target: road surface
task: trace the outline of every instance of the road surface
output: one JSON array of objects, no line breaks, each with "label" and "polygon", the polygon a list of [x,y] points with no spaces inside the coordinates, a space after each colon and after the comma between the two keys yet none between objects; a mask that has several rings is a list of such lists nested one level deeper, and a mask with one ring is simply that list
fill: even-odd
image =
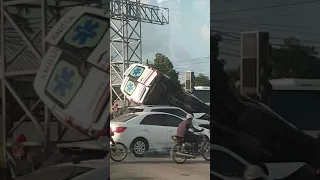
[{"label": "road surface", "polygon": [[127,159],[120,163],[112,162],[110,169],[111,175],[110,179],[113,180],[173,180],[171,179],[180,180],[206,180],[210,179],[210,163],[200,158],[193,160],[188,160],[183,164],[175,164],[169,156],[161,157],[154,157],[136,158],[128,155]]}]

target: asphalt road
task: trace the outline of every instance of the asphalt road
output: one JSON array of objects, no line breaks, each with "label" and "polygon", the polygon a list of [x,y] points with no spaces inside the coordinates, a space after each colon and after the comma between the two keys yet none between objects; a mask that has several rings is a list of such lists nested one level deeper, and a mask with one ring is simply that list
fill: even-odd
[{"label": "asphalt road", "polygon": [[173,180],[171,179],[180,180],[205,180],[210,179],[210,163],[200,158],[193,160],[188,160],[183,164],[175,164],[169,156],[157,157],[152,157],[136,158],[128,155],[127,159],[120,163],[112,162],[110,169],[111,175],[110,179],[115,180]]}]

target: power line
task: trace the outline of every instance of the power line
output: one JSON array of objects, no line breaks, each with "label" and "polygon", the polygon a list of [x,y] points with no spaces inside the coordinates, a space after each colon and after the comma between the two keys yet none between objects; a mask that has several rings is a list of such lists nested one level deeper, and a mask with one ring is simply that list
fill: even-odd
[{"label": "power line", "polygon": [[320,28],[307,26],[301,26],[286,24],[270,24],[260,23],[256,24],[258,23],[254,23],[239,21],[233,21],[217,20],[211,20],[215,22],[229,23],[229,22],[233,23],[237,23],[245,25],[254,25],[263,26],[278,27],[291,28],[304,29],[309,28],[307,29],[312,29],[319,30]]},{"label": "power line", "polygon": [[[311,43],[315,44],[320,45],[320,41],[316,41],[308,40],[298,39],[300,42]],[[304,47],[302,46],[308,47],[306,46],[311,47],[312,47],[316,49],[320,49],[320,46],[309,45],[299,44],[301,45],[297,45],[295,46],[300,46]],[[272,37],[269,39],[274,40],[283,40],[289,37]],[[225,39],[222,39],[221,43],[223,44],[223,43],[236,46],[240,46],[240,44],[231,44],[233,43],[228,42],[224,42]],[[235,37],[235,39],[227,39],[225,40],[230,41],[239,42],[240,43],[240,39],[239,37]],[[272,45],[281,45],[285,46],[285,44],[281,44],[269,43]],[[236,34],[238,33],[232,32],[223,32],[226,33]],[[292,46],[294,46],[293,44]]]},{"label": "power line", "polygon": [[320,2],[320,0],[311,0],[307,1],[302,1],[293,3],[289,3],[274,5],[263,6],[257,7],[248,8],[235,10],[225,11],[212,12],[211,15],[214,14],[226,14],[230,13],[245,12],[254,11],[258,10],[271,9],[275,8],[284,7],[300,5],[312,4],[315,3]]},{"label": "power line", "polygon": [[[240,34],[240,32],[224,31],[223,32],[223,33],[228,34],[232,34],[236,39],[240,39]],[[301,39],[297,39],[301,42],[312,43],[316,44],[320,44],[320,41],[311,40]],[[270,35],[270,39],[277,40],[283,40],[289,37],[285,37],[275,36]],[[235,36],[239,36],[239,37],[237,37]]]},{"label": "power line", "polygon": [[[271,31],[287,33],[289,32],[292,33],[296,33],[312,36],[320,36],[320,34],[315,34],[308,32],[299,31],[287,30],[274,28],[257,24],[255,25],[244,24],[238,23],[231,23],[221,22],[217,22],[222,24],[224,25],[235,26],[239,27],[240,25],[240,27],[253,28],[251,27],[255,28],[259,28],[254,30],[260,30],[260,32],[263,27],[263,31]],[[231,28],[229,27],[224,27],[218,26],[218,28]]]},{"label": "power line", "polygon": [[[287,13],[273,14],[273,16],[280,17],[286,17],[298,15],[300,14],[295,12],[293,13]],[[214,21],[238,21],[242,20],[243,18],[239,19],[241,18],[233,18],[229,19],[215,19],[211,20],[211,22]],[[261,20],[262,19],[267,19],[267,17],[263,16],[265,17],[250,17],[244,18],[250,20],[251,19]]]}]

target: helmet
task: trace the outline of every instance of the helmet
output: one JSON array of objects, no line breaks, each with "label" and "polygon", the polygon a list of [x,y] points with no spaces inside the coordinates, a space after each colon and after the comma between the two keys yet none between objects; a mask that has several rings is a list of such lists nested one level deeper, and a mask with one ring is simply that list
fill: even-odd
[{"label": "helmet", "polygon": [[186,117],[187,120],[192,119],[193,119],[193,116],[191,114],[187,114]]}]

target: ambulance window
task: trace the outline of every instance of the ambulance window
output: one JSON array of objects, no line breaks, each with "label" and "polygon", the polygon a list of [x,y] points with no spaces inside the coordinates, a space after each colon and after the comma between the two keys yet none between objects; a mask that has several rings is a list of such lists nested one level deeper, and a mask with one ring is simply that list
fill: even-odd
[{"label": "ambulance window", "polygon": [[132,95],[136,88],[136,83],[132,82],[134,81],[128,80],[127,84],[126,85],[124,90],[128,95]]},{"label": "ambulance window", "polygon": [[144,67],[139,66],[135,66],[131,71],[129,74],[130,77],[136,79],[138,79],[143,73],[145,69]]},{"label": "ambulance window", "polygon": [[52,100],[58,104],[61,108],[66,108],[66,106],[70,103],[72,99],[76,94],[81,86],[84,80],[84,78],[79,72],[77,66],[74,65],[67,61],[63,60],[60,60],[56,65],[45,88],[46,93],[50,96]]},{"label": "ambulance window", "polygon": [[65,34],[63,38],[59,41],[58,46],[66,51],[69,51],[76,55],[81,59],[85,59],[86,60],[101,41],[108,31],[110,26],[110,19],[92,14],[85,13],[87,14],[82,15]]}]

